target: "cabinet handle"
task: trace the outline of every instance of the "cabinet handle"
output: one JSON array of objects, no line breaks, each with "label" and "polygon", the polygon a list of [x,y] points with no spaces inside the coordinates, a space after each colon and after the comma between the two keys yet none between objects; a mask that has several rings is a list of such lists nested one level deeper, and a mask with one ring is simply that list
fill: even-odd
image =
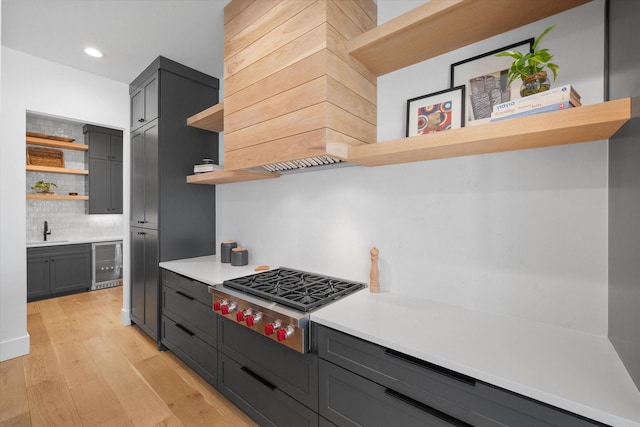
[{"label": "cabinet handle", "polygon": [[148,233],[144,232],[137,232],[138,235],[145,235]]},{"label": "cabinet handle", "polygon": [[141,221],[137,221],[138,224],[142,224],[147,222],[143,220],[142,220]]},{"label": "cabinet handle", "polygon": [[449,424],[459,427],[473,427],[472,425],[460,420],[421,402],[415,400],[405,395],[388,388],[385,388],[385,393],[389,396],[413,407],[423,412],[427,413],[444,421]]},{"label": "cabinet handle", "polygon": [[248,368],[243,366],[242,365],[241,370],[249,375],[267,387],[273,391],[276,390],[276,386],[271,383],[260,376]]},{"label": "cabinet handle", "polygon": [[138,122],[142,123],[146,120],[144,118],[140,118],[139,120],[138,118]]},{"label": "cabinet handle", "polygon": [[176,291],[176,295],[177,294],[191,301],[193,301],[196,299],[180,291]]},{"label": "cabinet handle", "polygon": [[176,324],[176,327],[186,333],[190,336],[194,336],[195,334],[185,327],[180,324]]},{"label": "cabinet handle", "polygon": [[386,349],[384,353],[390,356],[419,366],[463,383],[475,387],[477,381],[473,378],[465,375],[419,359],[391,349]]}]

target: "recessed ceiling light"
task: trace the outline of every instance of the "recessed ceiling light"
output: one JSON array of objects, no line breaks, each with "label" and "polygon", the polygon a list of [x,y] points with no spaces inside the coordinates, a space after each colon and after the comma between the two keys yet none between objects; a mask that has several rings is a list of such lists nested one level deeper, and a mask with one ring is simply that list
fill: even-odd
[{"label": "recessed ceiling light", "polygon": [[84,50],[84,52],[87,54],[91,56],[99,58],[103,56],[102,52],[94,48],[89,47]]}]

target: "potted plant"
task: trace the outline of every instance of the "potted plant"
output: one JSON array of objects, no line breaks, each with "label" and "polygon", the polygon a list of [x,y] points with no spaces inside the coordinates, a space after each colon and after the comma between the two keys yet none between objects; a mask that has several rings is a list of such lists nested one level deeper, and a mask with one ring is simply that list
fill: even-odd
[{"label": "potted plant", "polygon": [[52,194],[51,187],[55,187],[58,188],[56,184],[52,182],[48,182],[43,180],[39,180],[30,188],[32,189],[39,193]]},{"label": "potted plant", "polygon": [[554,80],[556,79],[560,68],[557,64],[550,62],[553,57],[547,49],[538,49],[538,45],[545,35],[553,29],[556,25],[552,25],[543,31],[534,41],[531,51],[525,54],[518,51],[505,51],[497,54],[498,57],[507,56],[515,58],[508,72],[508,85],[517,79],[521,79],[523,83],[520,92],[522,97],[549,90],[551,85],[547,76],[546,68],[552,71]]}]

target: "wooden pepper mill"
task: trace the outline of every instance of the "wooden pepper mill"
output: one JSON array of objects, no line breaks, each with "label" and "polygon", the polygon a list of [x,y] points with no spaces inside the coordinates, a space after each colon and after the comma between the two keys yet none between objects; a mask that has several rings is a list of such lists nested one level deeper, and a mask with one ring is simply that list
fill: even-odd
[{"label": "wooden pepper mill", "polygon": [[379,274],[378,261],[379,251],[375,246],[370,250],[371,260],[370,277],[370,281],[369,288],[371,293],[380,293],[379,280]]}]

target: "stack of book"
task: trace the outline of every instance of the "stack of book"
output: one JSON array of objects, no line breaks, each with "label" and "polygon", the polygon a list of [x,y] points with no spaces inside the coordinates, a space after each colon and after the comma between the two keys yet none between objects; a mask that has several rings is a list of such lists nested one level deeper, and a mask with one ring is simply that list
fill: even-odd
[{"label": "stack of book", "polygon": [[581,106],[580,96],[571,85],[566,85],[536,94],[495,105],[492,112],[491,117],[491,122],[519,117]]},{"label": "stack of book", "polygon": [[206,164],[202,164],[194,165],[194,174],[196,174],[210,172],[221,170],[223,170],[223,166],[211,163],[204,163]]}]

